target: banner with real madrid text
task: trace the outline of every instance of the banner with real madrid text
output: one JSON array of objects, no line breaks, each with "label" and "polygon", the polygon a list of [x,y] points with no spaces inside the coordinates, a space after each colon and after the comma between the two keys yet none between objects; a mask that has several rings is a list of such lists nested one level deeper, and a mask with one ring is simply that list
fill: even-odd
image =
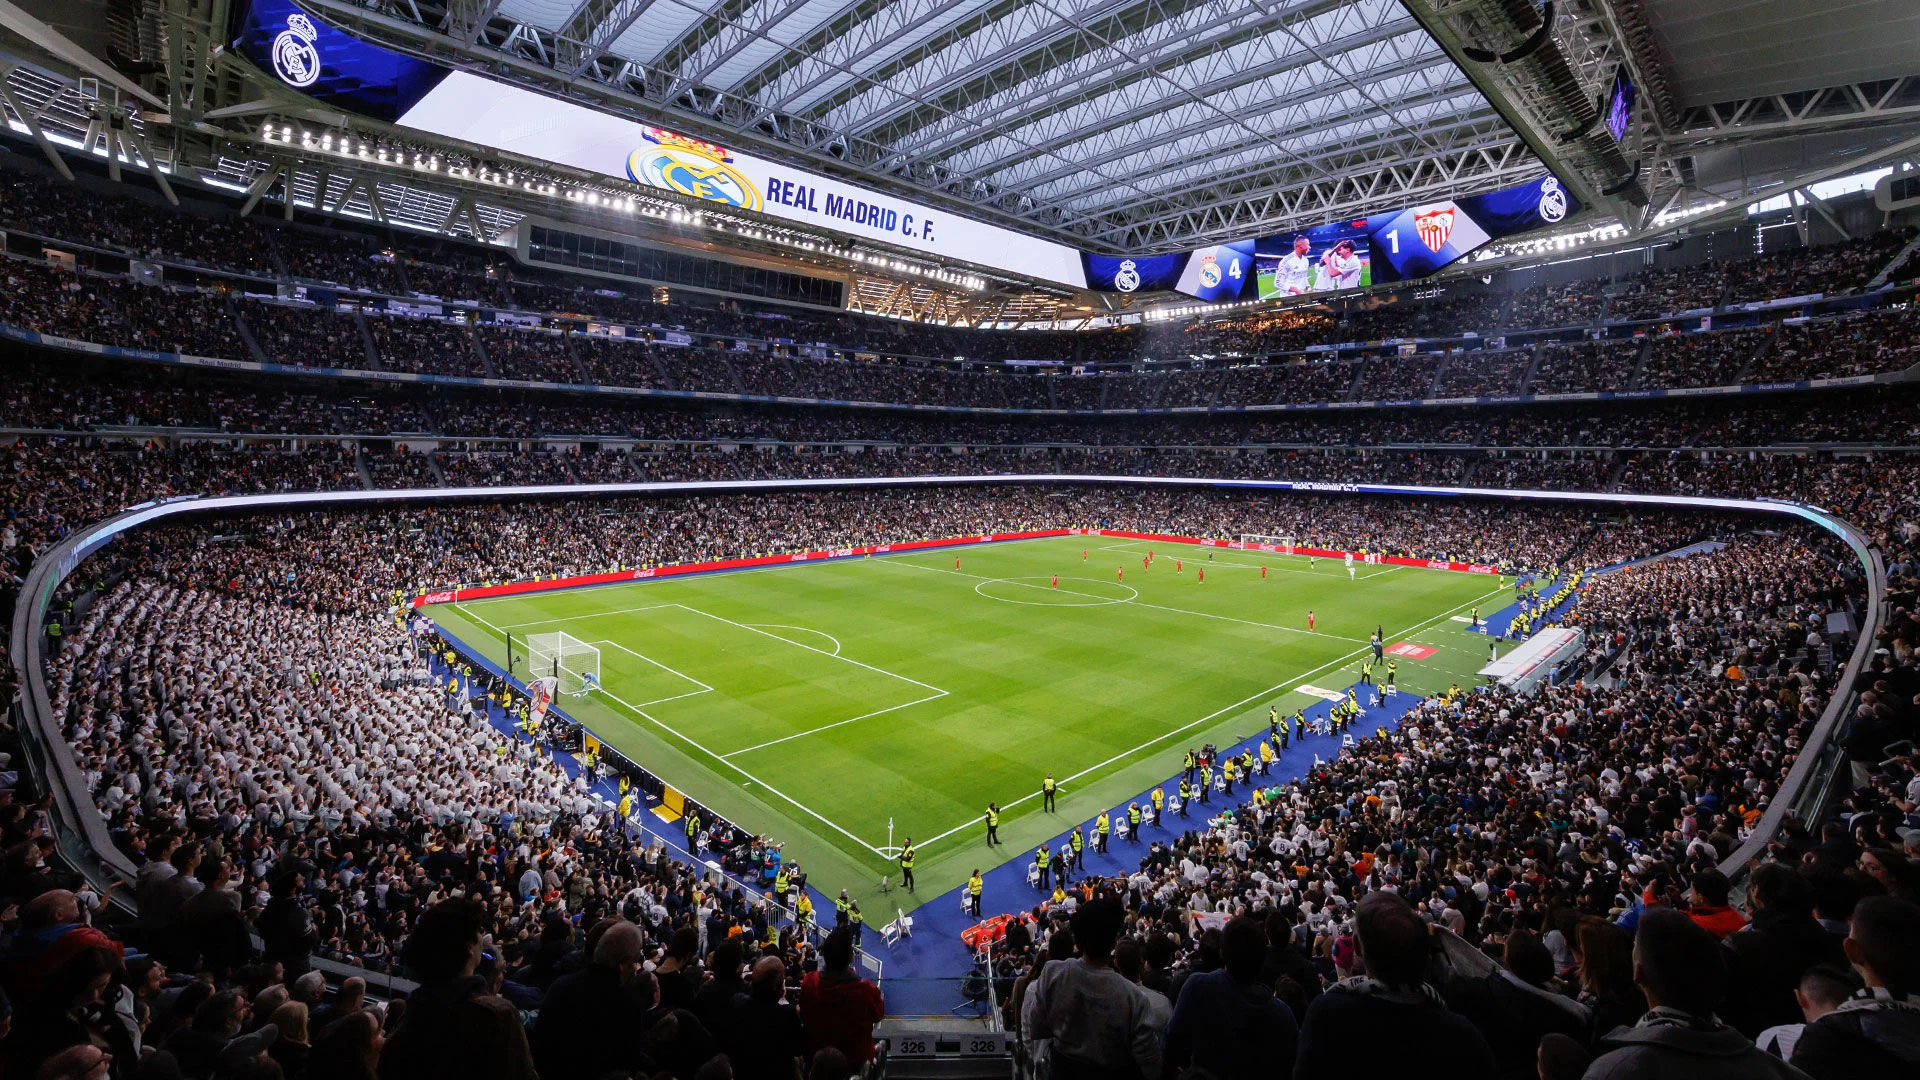
[{"label": "banner with real madrid text", "polygon": [[1326,293],[1426,277],[1490,241],[1563,221],[1582,209],[1553,175],[1492,192],[1377,212],[1359,218],[1174,253],[1139,256],[1098,255],[741,152],[736,148],[613,115],[377,45],[331,25],[293,0],[237,0],[230,9],[228,45],[267,74],[320,102],[439,136],[622,179],[714,203],[954,260],[1098,291],[1124,294],[1175,291],[1214,303]]},{"label": "banner with real madrid text", "polygon": [[640,123],[465,72],[454,72],[398,119],[401,126],[658,187],[703,200],[951,259],[1022,273],[1076,287],[1084,285],[1078,250],[741,152],[735,148]]}]

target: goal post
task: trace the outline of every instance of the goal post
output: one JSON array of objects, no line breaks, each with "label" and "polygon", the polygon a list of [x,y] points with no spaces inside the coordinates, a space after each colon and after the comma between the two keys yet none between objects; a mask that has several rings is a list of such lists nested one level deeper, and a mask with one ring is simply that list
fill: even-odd
[{"label": "goal post", "polygon": [[601,675],[600,654],[598,649],[564,632],[528,634],[525,639],[531,677],[552,676],[558,680],[557,693],[577,696],[600,684]]},{"label": "goal post", "polygon": [[1249,533],[1242,533],[1238,537],[1241,543],[1251,546],[1270,546],[1281,552],[1290,554],[1294,552],[1296,541],[1292,535],[1284,535]]}]

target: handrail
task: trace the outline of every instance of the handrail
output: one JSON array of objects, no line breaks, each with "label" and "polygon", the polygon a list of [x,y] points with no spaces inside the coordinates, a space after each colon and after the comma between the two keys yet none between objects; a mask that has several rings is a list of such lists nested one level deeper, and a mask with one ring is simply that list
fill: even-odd
[{"label": "handrail", "polygon": [[[88,557],[129,530],[183,516],[238,514],[267,510],[344,508],[464,502],[651,495],[663,497],[834,489],[939,488],[991,485],[1044,485],[1165,487],[1438,497],[1502,498],[1530,502],[1647,506],[1769,514],[1810,522],[1840,537],[1859,557],[1868,574],[1868,621],[1842,680],[1854,679],[1870,654],[1884,600],[1885,566],[1865,535],[1841,518],[1814,506],[1779,500],[1403,485],[1068,474],[991,475],[671,482],[588,485],[537,485],[187,497],[135,505],[101,521],[75,529],[40,556],[27,573],[13,617],[11,655],[23,683],[17,704],[28,761],[52,794],[56,840],[62,852],[96,886],[133,879],[137,868],[113,843],[53,712],[45,681],[45,615],[54,590]],[[1831,740],[1842,714],[1846,687],[1842,681],[1807,746],[1753,835],[1729,863],[1737,868],[1750,850],[1760,850],[1812,773],[1820,741]],[[380,973],[362,972],[371,982],[388,977]]]},{"label": "handrail", "polygon": [[1720,863],[1719,870],[1734,881],[1743,876],[1748,863],[1764,852],[1801,800],[1839,730],[1854,698],[1853,688],[1870,657],[1884,616],[1886,573],[1883,553],[1853,527],[1841,521],[1844,528],[1839,534],[1860,558],[1867,575],[1868,596],[1856,644],[1844,670],[1835,683],[1825,710],[1785,779],[1745,842]]}]

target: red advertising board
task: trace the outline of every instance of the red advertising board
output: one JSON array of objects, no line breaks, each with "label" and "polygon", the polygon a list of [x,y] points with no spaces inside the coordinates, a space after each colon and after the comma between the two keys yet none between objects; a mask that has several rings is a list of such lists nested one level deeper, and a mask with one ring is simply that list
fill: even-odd
[{"label": "red advertising board", "polygon": [[[1001,541],[1081,535],[1203,546],[1224,549],[1345,559],[1347,552],[1327,549],[1218,540],[1164,534],[1095,529],[1060,529],[972,536],[855,547],[710,562],[680,564],[573,577],[431,591],[413,600],[413,606],[418,606],[667,577],[880,554],[888,554]],[[1501,573],[1495,566],[1437,560],[1424,560],[1374,555],[1367,560],[1375,564],[1407,566],[1491,575]]]}]

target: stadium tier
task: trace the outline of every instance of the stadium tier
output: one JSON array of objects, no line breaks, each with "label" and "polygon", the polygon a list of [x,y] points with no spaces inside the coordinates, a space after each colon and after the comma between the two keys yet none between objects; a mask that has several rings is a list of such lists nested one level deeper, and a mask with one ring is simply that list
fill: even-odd
[{"label": "stadium tier", "polygon": [[0,8],[0,688],[0,1073],[29,1080],[1304,1080],[1426,1075],[1494,1080],[1852,1080],[1920,1074],[1920,121],[1920,23],[1887,5],[1682,13],[1660,2],[1155,4],[1066,12],[1031,3],[573,4],[113,1]]}]

